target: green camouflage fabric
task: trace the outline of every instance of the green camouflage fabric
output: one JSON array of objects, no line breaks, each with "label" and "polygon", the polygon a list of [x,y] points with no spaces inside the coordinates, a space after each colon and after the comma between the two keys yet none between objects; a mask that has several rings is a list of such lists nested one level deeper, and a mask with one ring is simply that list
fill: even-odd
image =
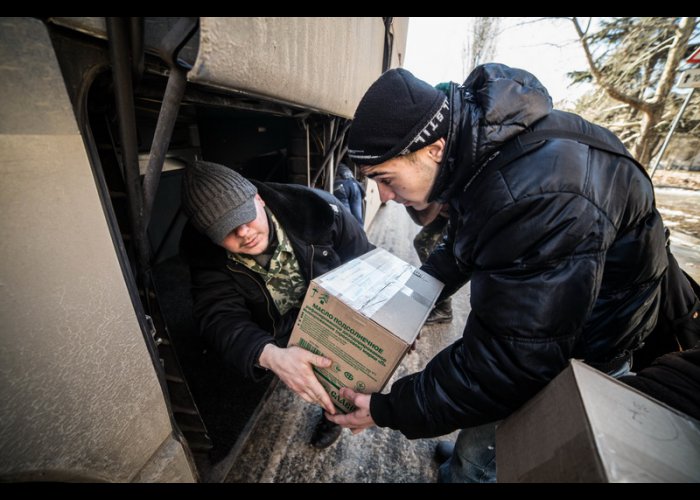
[{"label": "green camouflage fabric", "polygon": [[[438,216],[435,220],[423,227],[415,237],[413,243],[421,264],[425,263],[432,252],[438,244],[442,242],[444,237],[447,233],[448,223],[448,219],[444,217]],[[445,317],[449,314],[449,320],[452,320],[452,312],[451,297],[448,297],[435,304],[434,308],[427,320],[427,324],[444,321],[436,320],[437,317],[441,316]]]},{"label": "green camouflage fabric", "polygon": [[228,253],[229,258],[240,263],[255,272],[261,275],[278,311],[283,315],[291,309],[300,306],[307,288],[307,284],[300,271],[300,267],[288,237],[273,214],[268,210],[269,214],[274,226],[278,243],[269,263],[269,269],[265,269],[250,256],[239,254]]},{"label": "green camouflage fabric", "polygon": [[418,255],[421,264],[424,264],[434,249],[442,240],[447,231],[447,227],[448,219],[440,216],[430,223],[422,228],[413,240],[414,247]]}]

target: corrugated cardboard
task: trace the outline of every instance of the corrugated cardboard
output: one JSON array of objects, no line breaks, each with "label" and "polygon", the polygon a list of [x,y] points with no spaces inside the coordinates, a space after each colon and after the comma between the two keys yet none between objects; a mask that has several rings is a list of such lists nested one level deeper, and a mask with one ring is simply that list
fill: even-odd
[{"label": "corrugated cardboard", "polygon": [[497,475],[500,482],[700,482],[700,422],[671,408],[620,382],[578,361],[572,361],[570,366],[559,375],[529,402],[503,422],[496,430]]},{"label": "corrugated cardboard", "polygon": [[337,407],[344,412],[352,411],[353,406],[339,396],[340,387],[349,387],[361,393],[378,392],[382,389],[419,333],[443,286],[439,281],[382,249],[377,248],[313,280],[307,292],[289,342],[331,359],[333,363],[329,369],[316,369],[317,376]]}]

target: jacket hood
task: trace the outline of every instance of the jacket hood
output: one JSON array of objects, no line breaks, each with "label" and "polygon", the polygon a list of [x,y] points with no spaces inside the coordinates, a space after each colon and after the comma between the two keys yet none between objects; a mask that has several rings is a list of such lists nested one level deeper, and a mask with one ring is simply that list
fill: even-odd
[{"label": "jacket hood", "polygon": [[429,200],[445,202],[453,190],[464,185],[477,171],[479,165],[504,144],[553,111],[552,100],[546,89],[535,76],[526,71],[501,64],[492,63],[476,67],[460,87],[452,83],[449,94],[451,114],[445,154]]}]

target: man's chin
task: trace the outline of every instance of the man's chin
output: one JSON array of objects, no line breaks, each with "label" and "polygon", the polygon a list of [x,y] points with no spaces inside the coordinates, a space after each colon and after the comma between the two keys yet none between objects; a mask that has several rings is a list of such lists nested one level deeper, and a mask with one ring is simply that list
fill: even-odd
[{"label": "man's chin", "polygon": [[266,248],[257,248],[256,246],[256,248],[246,251],[240,253],[243,253],[250,256],[257,256],[263,253],[265,249]]},{"label": "man's chin", "polygon": [[403,202],[404,206],[413,208],[414,210],[419,211],[425,210],[428,206],[429,204],[422,202]]},{"label": "man's chin", "polygon": [[240,252],[240,253],[251,256],[256,256],[262,254],[267,249],[267,245],[265,244],[257,244],[255,247],[243,249]]}]

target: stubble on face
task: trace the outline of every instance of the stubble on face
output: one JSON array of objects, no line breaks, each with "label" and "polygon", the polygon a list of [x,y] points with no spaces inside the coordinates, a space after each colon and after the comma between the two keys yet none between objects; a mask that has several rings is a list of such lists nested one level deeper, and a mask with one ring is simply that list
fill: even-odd
[{"label": "stubble on face", "polygon": [[437,171],[437,163],[430,160],[426,151],[420,150],[404,156],[394,158],[378,165],[362,167],[362,172],[377,182],[383,203],[392,200],[405,206],[421,210],[428,206],[428,197],[431,191]]}]

